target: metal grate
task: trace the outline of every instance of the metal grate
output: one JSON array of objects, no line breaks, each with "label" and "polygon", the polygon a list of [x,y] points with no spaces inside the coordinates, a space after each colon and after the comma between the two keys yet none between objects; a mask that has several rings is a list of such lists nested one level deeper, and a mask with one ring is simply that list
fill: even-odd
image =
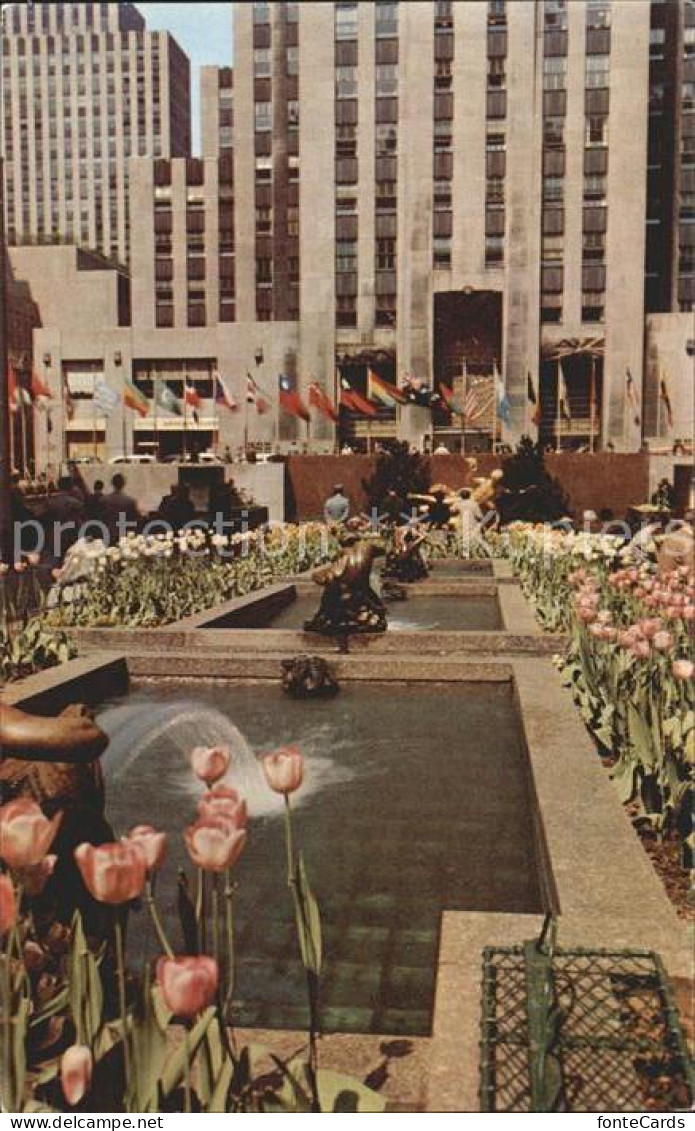
[{"label": "metal grate", "polygon": [[[549,960],[555,1005],[559,1008],[560,1021],[552,1054],[561,1076],[559,1109],[574,1112],[688,1110],[693,1100],[694,1084],[693,1070],[665,970],[659,956],[649,951],[556,950]],[[533,1110],[528,1005],[527,949],[521,946],[483,950],[481,1072],[481,1110],[487,1112],[528,1112]]]}]

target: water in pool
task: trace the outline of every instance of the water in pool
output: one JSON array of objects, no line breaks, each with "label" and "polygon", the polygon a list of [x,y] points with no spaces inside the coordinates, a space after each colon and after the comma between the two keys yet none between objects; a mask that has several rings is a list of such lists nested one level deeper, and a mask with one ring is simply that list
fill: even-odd
[{"label": "water in pool", "polygon": [[[503,628],[497,596],[466,596],[414,595],[403,601],[390,602],[387,611],[389,631],[498,631]],[[318,607],[320,596],[300,592],[295,600],[276,613],[263,627],[298,630],[302,628],[305,622],[312,618]]]},{"label": "water in pool", "polygon": [[[188,770],[187,757],[193,745],[225,741],[235,753],[228,781],[247,793],[251,815],[248,846],[238,865],[236,1024],[274,1028],[302,1028],[306,1021],[304,988],[284,870],[282,800],[266,788],[255,755],[298,741],[307,759],[306,781],[296,797],[296,827],[323,919],[325,962],[322,984],[322,1023],[325,1031],[425,1034],[430,1032],[441,912],[446,909],[534,912],[541,908],[529,789],[515,706],[507,685],[346,685],[332,702],[294,702],[270,685],[180,684],[168,682],[144,687],[103,709],[99,719],[113,738],[105,759],[109,816],[118,836],[137,823],[150,822],[170,833],[169,856],[159,883],[158,899],[175,946],[181,948],[175,905],[176,868],[188,866],[180,832],[192,819],[201,789]],[[156,954],[155,939],[144,911],[135,914],[129,933],[132,947]]]}]

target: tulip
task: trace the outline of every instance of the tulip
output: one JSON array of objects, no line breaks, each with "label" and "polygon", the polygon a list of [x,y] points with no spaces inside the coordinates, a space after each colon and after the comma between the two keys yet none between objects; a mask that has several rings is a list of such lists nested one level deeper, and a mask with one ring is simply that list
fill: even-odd
[{"label": "tulip", "polygon": [[302,783],[304,774],[304,759],[298,745],[291,745],[280,749],[264,757],[262,763],[267,783],[271,789],[286,796],[299,788]]},{"label": "tulip", "polygon": [[12,927],[16,921],[17,915],[17,906],[14,888],[13,884],[9,876],[2,874],[0,877],[0,936],[8,932]]},{"label": "tulip", "polygon": [[655,636],[659,632],[663,625],[661,618],[656,617],[654,618],[648,618],[639,622],[639,629],[641,633],[645,638],[649,639]]},{"label": "tulip", "polygon": [[674,677],[680,680],[691,680],[695,671],[695,663],[686,659],[678,659],[673,662],[672,671]]},{"label": "tulip", "polygon": [[244,848],[247,835],[245,829],[240,828],[224,817],[205,816],[187,828],[184,833],[187,849],[193,863],[198,867],[208,871],[221,872],[233,866],[239,858]]},{"label": "tulip", "polygon": [[649,641],[644,639],[636,639],[631,646],[631,650],[634,656],[639,659],[645,659],[651,654],[651,647]]},{"label": "tulip", "polygon": [[62,813],[56,813],[50,820],[45,816],[37,803],[27,798],[20,798],[0,807],[0,855],[11,868],[31,867],[40,863],[46,854],[56,834],[62,819]]},{"label": "tulip", "polygon": [[57,856],[53,854],[48,854],[38,864],[20,868],[16,870],[17,879],[25,893],[30,897],[34,897],[40,894],[53,873],[57,860]]},{"label": "tulip", "polygon": [[129,832],[127,840],[138,844],[144,851],[148,871],[153,872],[159,869],[165,858],[167,846],[166,833],[158,832],[150,825],[140,825],[135,827]]},{"label": "tulip", "polygon": [[223,746],[216,747],[196,747],[191,754],[191,763],[194,773],[209,786],[220,780],[228,770],[231,761],[229,749]]},{"label": "tulip", "polygon": [[198,803],[198,813],[201,818],[214,817],[218,816],[226,819],[240,829],[246,827],[248,819],[246,802],[235,789],[219,785],[204,795]]},{"label": "tulip", "polygon": [[145,851],[137,841],[124,840],[105,844],[96,847],[88,843],[82,843],[75,850],[74,855],[84,882],[93,897],[101,902],[111,904],[122,904],[140,896],[144,887],[147,869],[147,861]]},{"label": "tulip", "polygon": [[83,1045],[71,1045],[64,1053],[61,1059],[60,1070],[60,1076],[62,1089],[68,1104],[72,1107],[79,1103],[90,1087],[92,1074],[93,1060],[90,1049]]},{"label": "tulip", "polygon": [[218,986],[219,974],[217,960],[206,956],[195,957],[161,958],[157,961],[156,976],[165,1004],[175,1016],[183,1018],[192,1018],[205,1009],[214,1001]]},{"label": "tulip", "polygon": [[596,619],[596,614],[593,608],[584,605],[577,608],[577,614],[580,620],[585,623],[591,623]]},{"label": "tulip", "polygon": [[658,651],[664,652],[670,650],[674,643],[674,637],[669,631],[659,631],[654,636],[652,642],[654,648]]}]

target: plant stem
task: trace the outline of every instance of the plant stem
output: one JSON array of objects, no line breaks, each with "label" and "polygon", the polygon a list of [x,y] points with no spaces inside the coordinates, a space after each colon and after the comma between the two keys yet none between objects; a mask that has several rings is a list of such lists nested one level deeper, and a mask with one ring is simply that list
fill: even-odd
[{"label": "plant stem", "polygon": [[191,1064],[189,1038],[188,1028],[185,1027],[184,1034],[185,1070],[184,1093],[184,1113],[191,1113]]},{"label": "plant stem", "polygon": [[123,933],[122,920],[118,912],[115,924],[115,933],[119,1003],[119,1008],[121,1019],[123,1046],[124,1076],[125,1082],[124,1094],[127,1098],[130,1092],[131,1068],[130,1048],[127,1027],[126,975],[125,970]]},{"label": "plant stem", "polygon": [[173,951],[166,937],[154,899],[154,888],[152,880],[148,878],[146,886],[146,901],[158,939],[167,957],[174,958]]},{"label": "plant stem", "polygon": [[212,943],[213,957],[217,963],[219,959],[219,944],[220,940],[219,927],[219,903],[218,880],[217,875],[213,873],[211,880],[212,895],[211,912],[212,921],[211,925],[212,935]]},{"label": "plant stem", "polygon": [[288,885],[291,889],[296,883],[296,877],[294,857],[293,834],[292,824],[291,807],[289,794],[284,794],[285,806],[285,836],[286,844]]},{"label": "plant stem", "polygon": [[225,876],[225,886],[224,890],[225,900],[225,922],[227,953],[227,980],[226,995],[224,1005],[224,1014],[225,1020],[233,999],[234,983],[234,935],[233,906],[234,890],[231,877],[231,869],[227,869]]},{"label": "plant stem", "polygon": [[3,1107],[5,1111],[14,1111],[14,1106],[12,1090],[12,1073],[10,1061],[11,1045],[11,1015],[12,1011],[11,972],[11,934],[8,934],[6,946],[1,956],[3,965],[2,974],[2,1016],[3,1034],[2,1079],[2,1091]]}]

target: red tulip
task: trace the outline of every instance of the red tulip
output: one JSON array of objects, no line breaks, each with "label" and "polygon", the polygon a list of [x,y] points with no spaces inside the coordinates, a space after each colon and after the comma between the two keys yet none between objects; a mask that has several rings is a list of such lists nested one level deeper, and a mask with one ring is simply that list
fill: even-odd
[{"label": "red tulip", "polygon": [[20,868],[16,870],[17,879],[25,893],[32,897],[39,895],[43,890],[54,870],[57,860],[57,856],[53,854],[48,854],[38,864]]},{"label": "red tulip", "polygon": [[36,802],[24,797],[10,802],[0,808],[0,855],[11,868],[28,867],[39,864],[47,852],[56,834],[62,818],[62,813],[57,813],[50,820],[45,816]]},{"label": "red tulip", "polygon": [[184,833],[187,849],[193,863],[197,866],[209,871],[220,872],[232,867],[238,860],[245,846],[247,835],[245,829],[238,827],[225,817],[205,816],[187,828]]},{"label": "red tulip", "polygon": [[217,785],[200,799],[198,806],[198,813],[201,818],[220,816],[230,821],[238,828],[246,828],[248,817],[246,802],[235,789],[221,785]]},{"label": "red tulip", "polygon": [[191,754],[191,763],[194,773],[209,786],[220,780],[224,776],[228,769],[231,761],[229,749],[223,746],[216,747],[195,747]]},{"label": "red tulip", "polygon": [[102,903],[121,904],[136,898],[141,894],[146,880],[147,862],[144,848],[135,841],[123,840],[118,842],[104,844],[97,847],[87,843],[80,844],[75,850],[74,855],[84,882],[93,897]]},{"label": "red tulip", "polygon": [[60,1072],[61,1086],[68,1104],[72,1107],[79,1103],[90,1087],[92,1074],[93,1060],[90,1049],[83,1045],[71,1045],[64,1053],[61,1059]]},{"label": "red tulip", "polygon": [[13,883],[9,876],[2,874],[0,877],[0,935],[6,934],[16,922],[17,914],[17,906]]},{"label": "red tulip", "polygon": [[304,774],[304,758],[298,745],[291,745],[280,749],[264,757],[262,763],[267,782],[270,788],[276,792],[287,795],[297,790],[302,783]]},{"label": "red tulip", "polygon": [[156,976],[165,1003],[175,1016],[185,1018],[192,1018],[210,1005],[215,999],[219,977],[218,965],[215,959],[205,956],[196,957],[160,958],[157,963]]},{"label": "red tulip", "polygon": [[127,839],[139,845],[144,851],[148,871],[153,872],[159,869],[165,858],[167,846],[166,833],[158,832],[150,825],[140,825],[133,828],[129,833]]}]

